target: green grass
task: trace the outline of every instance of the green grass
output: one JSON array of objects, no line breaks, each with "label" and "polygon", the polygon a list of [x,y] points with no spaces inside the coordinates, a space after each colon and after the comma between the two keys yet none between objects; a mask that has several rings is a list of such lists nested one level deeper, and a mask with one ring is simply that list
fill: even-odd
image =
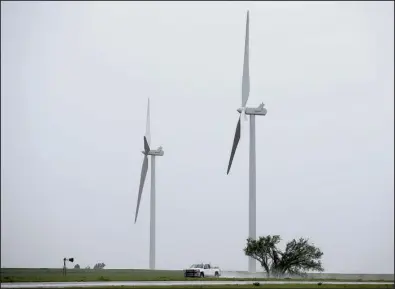
[{"label": "green grass", "polygon": [[[279,288],[277,289],[286,288],[342,288],[353,289],[362,288],[366,289],[385,288],[393,288],[393,285],[381,284],[377,285],[365,284],[343,284],[345,285],[337,284],[333,285],[329,284],[322,284],[320,287],[316,284],[294,284],[264,285],[262,284],[258,286],[250,284],[252,285],[196,285],[182,286],[178,285],[168,286],[151,286],[153,287],[145,286],[114,286],[106,288],[107,287],[89,287],[89,289],[147,289],[151,288],[162,289],[186,288],[191,289],[206,288],[210,288],[214,289],[219,288],[238,288],[236,289],[253,288],[255,289],[260,288],[272,288],[270,289]],[[73,287],[73,289],[88,289],[85,287]]]},{"label": "green grass", "polygon": [[[192,280],[207,281],[218,280],[218,278],[204,278],[200,279],[194,278],[184,278],[182,271],[170,270],[150,270],[128,269],[105,269],[101,270],[85,269],[67,269],[67,276],[62,276],[62,269],[32,268],[1,268],[1,282],[58,282],[99,281],[179,281]],[[249,278],[220,278],[221,281],[232,280],[256,281],[263,280],[279,280],[277,279]],[[363,281],[361,280],[357,280],[323,279],[319,279],[321,281]],[[318,279],[304,278],[306,279],[299,278],[301,279],[288,279],[291,280],[317,281]],[[370,280],[378,282],[387,280]]]}]

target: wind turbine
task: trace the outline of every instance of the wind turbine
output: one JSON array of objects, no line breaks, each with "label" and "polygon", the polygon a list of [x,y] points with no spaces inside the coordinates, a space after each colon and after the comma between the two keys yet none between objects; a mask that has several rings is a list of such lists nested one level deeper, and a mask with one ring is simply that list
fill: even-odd
[{"label": "wind turbine", "polygon": [[[242,115],[244,115],[244,120],[247,120],[246,114],[250,116],[250,140],[249,163],[249,237],[256,240],[256,163],[255,140],[255,115],[266,115],[267,111],[262,102],[258,107],[254,108],[246,107],[250,89],[249,68],[249,11],[247,11],[245,45],[244,58],[242,84],[242,102],[241,108],[237,109],[240,114],[236,129],[232,148],[227,171],[227,175],[229,173],[240,137],[241,131],[241,123]],[[249,257],[248,267],[248,271],[252,273],[256,272],[256,262],[253,258]]]},{"label": "wind turbine", "polygon": [[151,141],[150,132],[150,103],[148,98],[146,132],[144,138],[144,151],[141,152],[145,155],[144,156],[141,173],[137,204],[135,216],[135,223],[136,223],[138,215],[141,198],[142,193],[148,169],[148,156],[151,155],[151,184],[150,207],[150,246],[149,263],[149,267],[151,270],[155,269],[155,213],[156,209],[155,190],[155,156],[164,156],[164,152],[161,146],[155,150],[150,150],[150,139]]}]

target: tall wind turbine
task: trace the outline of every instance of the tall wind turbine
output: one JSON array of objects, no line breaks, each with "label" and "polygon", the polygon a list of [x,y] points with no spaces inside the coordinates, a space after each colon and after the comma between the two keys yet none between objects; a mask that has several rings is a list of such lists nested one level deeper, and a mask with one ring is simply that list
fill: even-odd
[{"label": "tall wind turbine", "polygon": [[[240,114],[236,129],[232,148],[227,171],[227,175],[229,173],[240,137],[241,131],[241,123],[242,115],[244,115],[244,119],[247,120],[246,114],[250,116],[250,141],[249,164],[249,237],[256,240],[256,163],[255,140],[255,115],[266,115],[267,111],[262,102],[258,107],[254,108],[246,107],[250,89],[249,68],[249,11],[247,11],[245,45],[244,58],[242,84],[242,95],[241,108],[237,109]],[[256,262],[253,258],[249,257],[248,267],[248,271],[252,273],[256,272]]]},{"label": "tall wind turbine", "polygon": [[150,103],[148,98],[147,116],[146,131],[144,138],[144,151],[141,152],[145,155],[144,156],[141,173],[137,204],[135,216],[135,223],[136,223],[138,215],[141,198],[142,193],[148,169],[148,155],[152,156],[151,157],[151,184],[150,207],[150,243],[149,266],[150,269],[155,269],[155,217],[156,206],[155,193],[155,156],[164,156],[164,152],[161,146],[155,150],[150,150],[150,139],[151,141],[150,132]]}]

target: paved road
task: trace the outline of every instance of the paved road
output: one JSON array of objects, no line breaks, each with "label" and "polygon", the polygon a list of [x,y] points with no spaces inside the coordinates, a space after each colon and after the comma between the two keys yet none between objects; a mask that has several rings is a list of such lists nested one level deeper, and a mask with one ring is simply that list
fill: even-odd
[{"label": "paved road", "polygon": [[[105,281],[103,282],[34,282],[10,283],[1,283],[1,288],[60,288],[71,287],[98,287],[121,286],[155,286],[178,285],[205,285],[203,284],[212,285],[236,285],[251,284],[255,281]],[[315,284],[320,281],[259,281],[259,283],[264,284]],[[322,282],[325,284],[370,284],[374,285],[381,284],[394,284],[394,282]]]}]

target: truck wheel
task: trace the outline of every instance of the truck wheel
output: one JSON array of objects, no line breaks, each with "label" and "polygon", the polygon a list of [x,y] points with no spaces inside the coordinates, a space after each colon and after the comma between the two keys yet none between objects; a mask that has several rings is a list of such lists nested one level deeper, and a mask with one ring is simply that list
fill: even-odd
[{"label": "truck wheel", "polygon": [[200,274],[201,279],[202,278],[204,278],[204,273],[202,271]]},{"label": "truck wheel", "polygon": [[215,277],[219,277],[219,272],[217,270],[215,273]]}]

